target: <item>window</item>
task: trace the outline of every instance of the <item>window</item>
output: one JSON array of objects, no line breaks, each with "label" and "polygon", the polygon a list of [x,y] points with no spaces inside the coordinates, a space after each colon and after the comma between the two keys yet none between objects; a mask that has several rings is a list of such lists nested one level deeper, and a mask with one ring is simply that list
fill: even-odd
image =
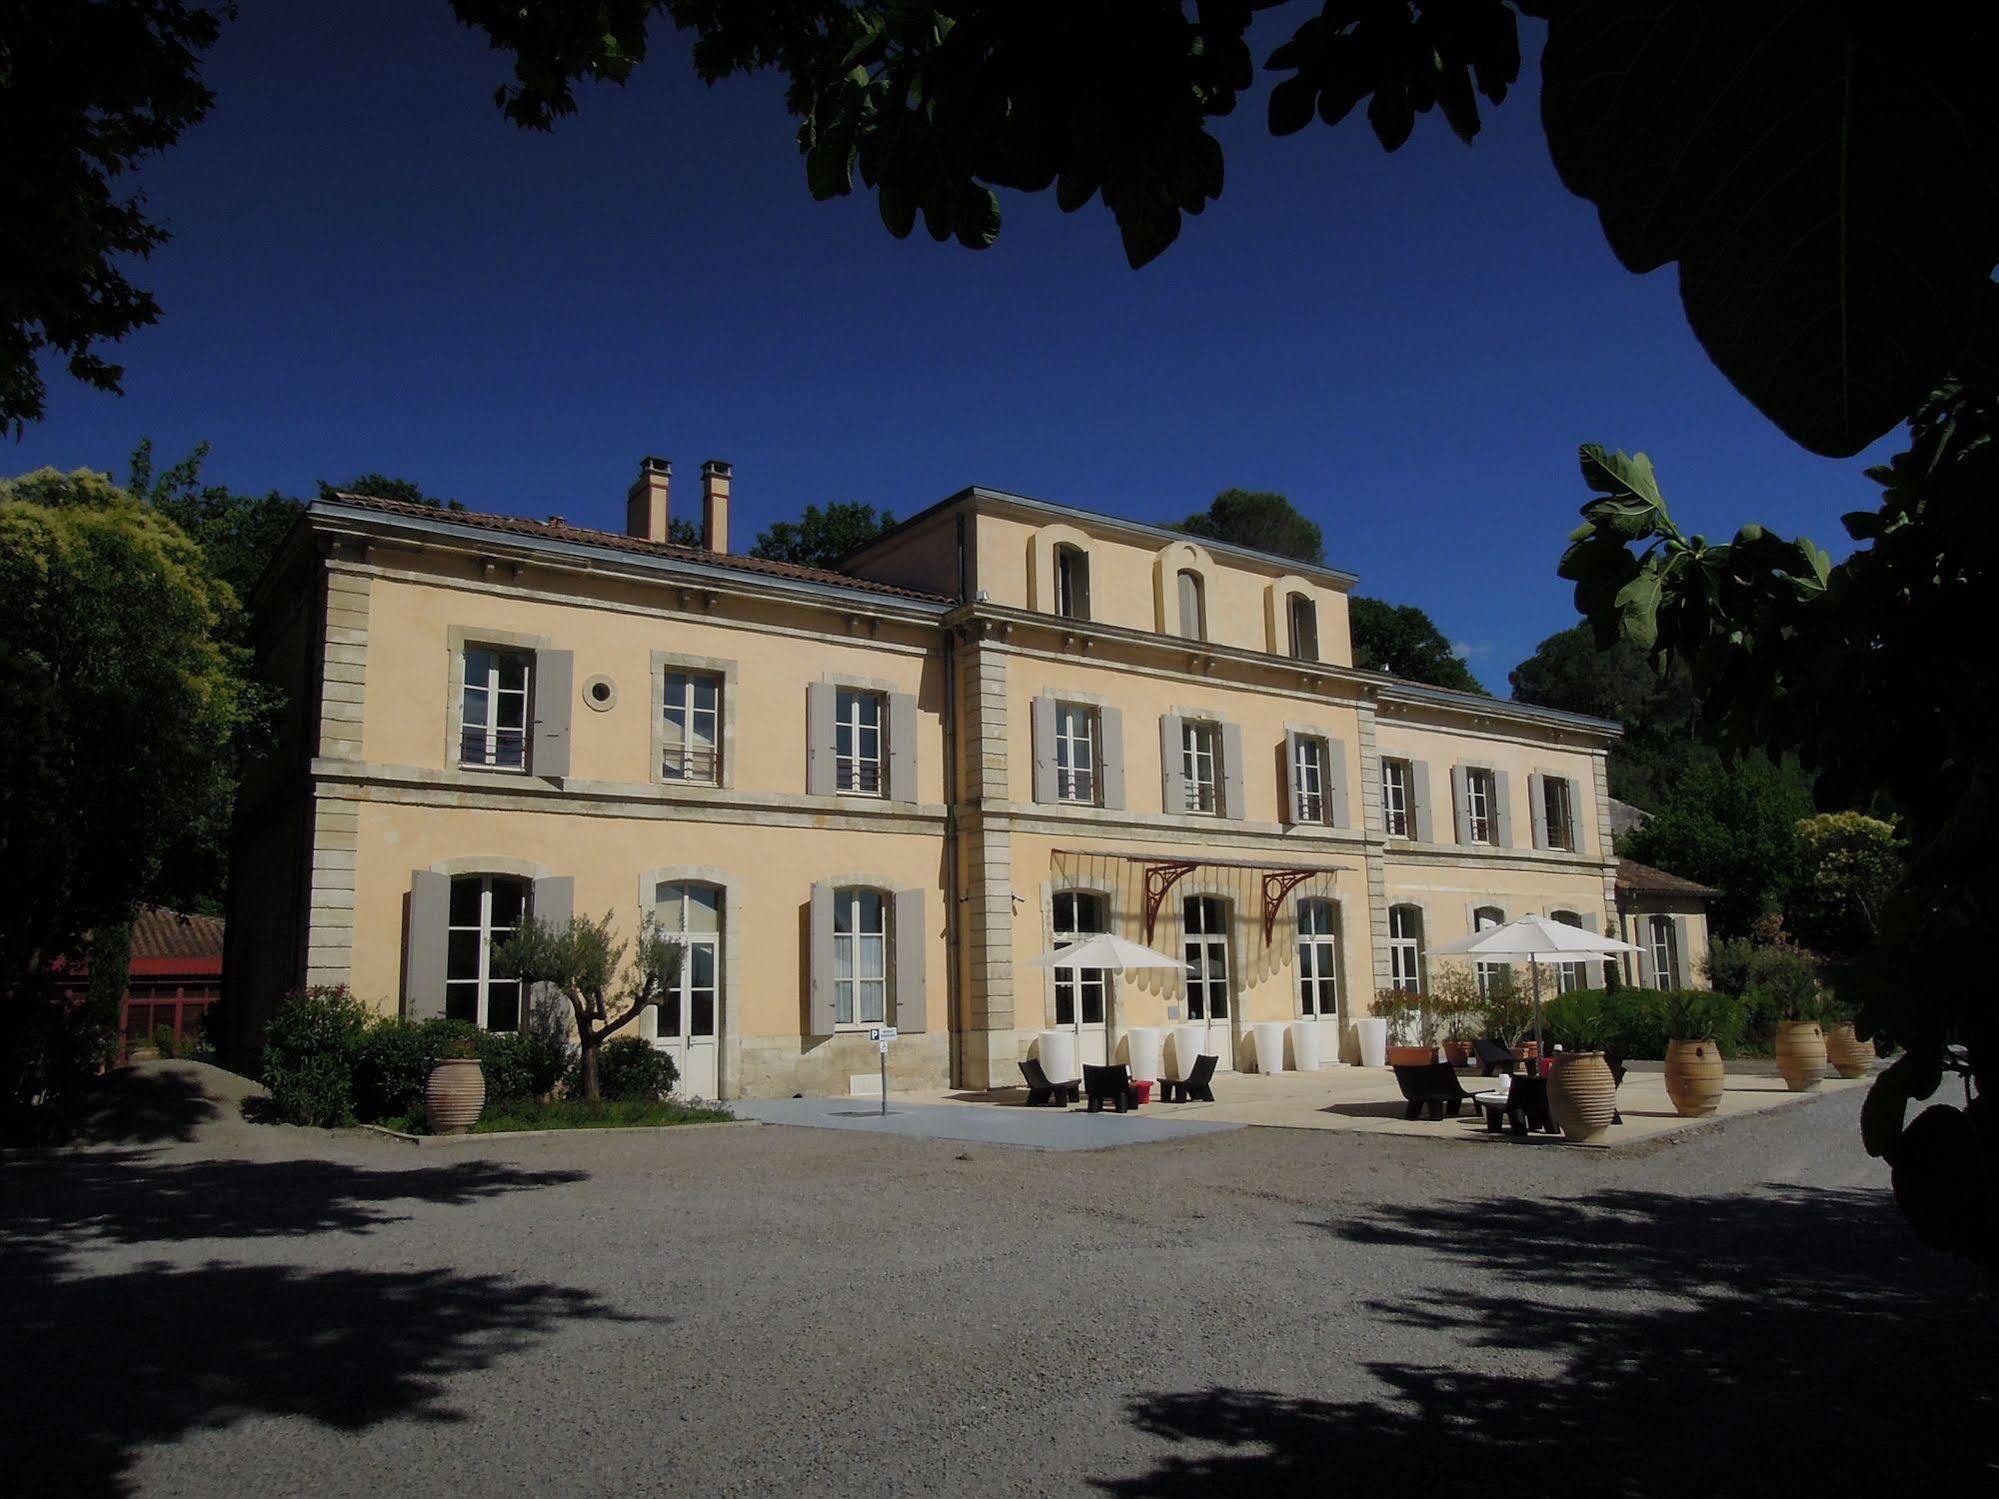
[{"label": "window", "polygon": [[1300,902],[1298,908],[1298,976],[1300,1012],[1303,1016],[1331,1019],[1337,1016],[1338,986],[1338,910],[1330,900],[1308,899]]},{"label": "window", "polygon": [[460,764],[522,771],[527,765],[528,705],[530,678],[529,654],[472,645],[465,650],[461,724]]},{"label": "window", "polygon": [[1074,546],[1056,545],[1053,555],[1055,578],[1055,612],[1064,617],[1081,620],[1091,619],[1088,553]]},{"label": "window", "polygon": [[1221,735],[1219,725],[1206,721],[1186,720],[1182,726],[1183,749],[1183,779],[1186,811],[1221,815]]},{"label": "window", "polygon": [[1572,800],[1572,783],[1563,777],[1546,776],[1541,781],[1547,841],[1550,848],[1576,852],[1576,845]]},{"label": "window", "polygon": [[[1482,997],[1490,996],[1496,988],[1511,988],[1511,966],[1505,963],[1481,961],[1476,964],[1477,985]],[[1473,929],[1475,933],[1506,924],[1505,912],[1497,907],[1480,907],[1473,912]]]},{"label": "window", "polygon": [[[1589,987],[1587,962],[1573,961],[1556,964],[1557,993],[1565,993]],[[1585,923],[1577,912],[1565,910],[1554,910],[1549,913],[1550,921],[1581,929]]]},{"label": "window", "polygon": [[883,793],[883,727],[884,699],[879,692],[842,688],[836,694],[836,738],[835,761],[836,786],[839,791],[878,796]]},{"label": "window", "polygon": [[1411,770],[1409,762],[1397,759],[1383,759],[1382,764],[1382,806],[1385,835],[1392,837],[1411,837]]},{"label": "window", "polygon": [[1670,916],[1654,915],[1649,918],[1649,945],[1652,956],[1653,980],[1655,987],[1661,989],[1676,989],[1681,987],[1680,960],[1674,920]]},{"label": "window", "polygon": [[845,887],[834,892],[834,975],[835,1021],[842,1025],[874,1025],[886,1022],[888,990],[888,898],[880,891]]},{"label": "window", "polygon": [[1201,896],[1186,899],[1183,906],[1184,937],[1183,956],[1187,969],[1188,1020],[1193,1021],[1227,1020],[1230,1009],[1228,962],[1228,906],[1217,897]]},{"label": "window", "polygon": [[[1105,1023],[1109,973],[1101,969],[1057,969],[1054,973],[1056,1023],[1060,1026],[1086,1025],[1099,1026]],[[1084,937],[1104,931],[1103,898],[1090,892],[1057,892],[1053,899],[1053,939],[1058,948],[1067,946]]]},{"label": "window", "polygon": [[656,1036],[662,1039],[712,1038],[716,1033],[719,943],[722,915],[722,892],[718,886],[696,882],[665,882],[656,887],[655,912],[660,931],[683,946],[678,979],[661,997],[656,1018]]},{"label": "window", "polygon": [[1465,816],[1468,839],[1471,843],[1496,844],[1496,798],[1494,773],[1488,769],[1467,768],[1463,775],[1466,800]]},{"label": "window", "polygon": [[1291,768],[1296,820],[1302,823],[1323,823],[1327,821],[1328,804],[1326,790],[1328,748],[1324,739],[1299,734],[1294,740],[1294,762]]},{"label": "window", "polygon": [[1313,601],[1305,595],[1294,593],[1288,596],[1287,612],[1288,616],[1290,654],[1294,659],[1315,661],[1319,659],[1316,607]]},{"label": "window", "polygon": [[663,680],[663,726],[661,776],[667,780],[712,785],[720,782],[720,718],[722,702],[722,679],[717,675],[668,669]]},{"label": "window", "polygon": [[1183,568],[1177,575],[1180,634],[1183,638],[1204,641],[1207,637],[1205,618],[1203,581],[1197,572]]},{"label": "window", "polygon": [[492,1031],[518,1031],[521,1025],[521,982],[493,972],[491,949],[517,932],[528,906],[529,884],[524,879],[473,875],[452,879],[447,930],[445,1013],[449,1018],[466,1021]]},{"label": "window", "polygon": [[1424,953],[1423,921],[1421,909],[1412,905],[1391,906],[1389,913],[1391,972],[1391,985],[1394,989],[1407,992],[1421,992],[1423,985]]},{"label": "window", "polygon": [[1058,800],[1094,805],[1098,797],[1098,767],[1097,763],[1098,713],[1094,707],[1058,702],[1055,711],[1055,751]]}]

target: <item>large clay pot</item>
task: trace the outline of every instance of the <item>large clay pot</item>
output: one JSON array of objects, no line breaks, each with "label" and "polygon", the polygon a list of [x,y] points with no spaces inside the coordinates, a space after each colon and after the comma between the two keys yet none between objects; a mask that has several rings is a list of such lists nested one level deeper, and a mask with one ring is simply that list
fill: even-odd
[{"label": "large clay pot", "polygon": [[1414,1066],[1433,1064],[1437,1059],[1435,1047],[1391,1045],[1387,1048],[1387,1066]]},{"label": "large clay pot", "polygon": [[1614,1076],[1602,1052],[1567,1053],[1549,1073],[1547,1085],[1550,1113],[1567,1138],[1578,1141],[1594,1141],[1608,1130],[1616,1115]]},{"label": "large clay pot", "polygon": [[1775,1055],[1778,1068],[1790,1090],[1800,1092],[1817,1089],[1827,1066],[1827,1047],[1822,1029],[1817,1021],[1787,1021],[1780,1023],[1775,1041]]},{"label": "large clay pot", "polygon": [[430,1133],[439,1135],[466,1133],[479,1118],[486,1098],[486,1088],[480,1059],[472,1058],[441,1058],[434,1066],[426,1086],[426,1101]]},{"label": "large clay pot", "polygon": [[1725,1070],[1723,1061],[1715,1041],[1704,1040],[1673,1040],[1669,1042],[1664,1067],[1665,1087],[1677,1113],[1683,1117],[1707,1117],[1715,1114],[1724,1089]]},{"label": "large clay pot", "polygon": [[1825,1032],[1825,1047],[1830,1064],[1841,1078],[1853,1079],[1865,1076],[1876,1061],[1876,1051],[1871,1041],[1862,1041],[1857,1036],[1852,1022],[1831,1025]]}]

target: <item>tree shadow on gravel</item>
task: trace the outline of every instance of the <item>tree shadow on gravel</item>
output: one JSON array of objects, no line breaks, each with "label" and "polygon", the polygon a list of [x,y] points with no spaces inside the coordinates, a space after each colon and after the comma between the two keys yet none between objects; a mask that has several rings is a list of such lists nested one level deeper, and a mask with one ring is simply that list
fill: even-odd
[{"label": "tree shadow on gravel", "polygon": [[1451,1350],[1447,1363],[1365,1362],[1385,1391],[1379,1398],[1336,1402],[1227,1387],[1135,1399],[1129,1418],[1138,1429],[1187,1450],[1170,1454],[1142,1476],[1096,1479],[1096,1488],[1117,1495],[1307,1494],[1385,1484],[1390,1492],[1611,1496],[1860,1492],[1875,1485],[1990,1493],[1999,1474],[1999,1316],[1990,1287],[1974,1271],[1917,1247],[1885,1193],[1767,1190],[1756,1196],[1692,1197],[1615,1190],[1561,1201],[1512,1200],[1392,1207],[1327,1230],[1354,1242],[1431,1253],[1482,1272],[1475,1291],[1430,1290],[1371,1310]]}]

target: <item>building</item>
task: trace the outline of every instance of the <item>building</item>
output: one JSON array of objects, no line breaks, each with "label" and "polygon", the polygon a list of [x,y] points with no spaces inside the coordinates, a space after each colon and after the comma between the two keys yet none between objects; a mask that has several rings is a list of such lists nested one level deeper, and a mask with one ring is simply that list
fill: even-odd
[{"label": "building", "polygon": [[[275,755],[246,789],[235,854],[230,1007],[248,1045],[277,997],[302,983],[345,983],[381,1010],[518,1025],[524,998],[487,962],[491,943],[522,918],[613,911],[627,933],[646,910],[688,944],[679,993],[642,1025],[702,1095],[848,1093],[876,1077],[869,1025],[894,1024],[891,1077],[903,1087],[1015,1083],[1018,1061],[1046,1028],[1072,1030],[1085,1059],[1112,1055],[1130,1025],[1200,1023],[1226,1066],[1246,1060],[1248,1025],[1311,1017],[1334,1055],[1356,1055],[1352,1024],[1382,988],[1428,985],[1433,947],[1529,911],[1607,931],[1618,917],[1604,762],[1615,724],[1412,684],[1352,667],[1346,601],[1355,577],[1019,495],[967,488],[899,525],[831,572],[760,561],[729,549],[730,465],[701,469],[702,548],[667,544],[671,468],[648,458],[629,494],[625,534],[343,495],[313,503],[257,595],[260,665],[294,704]],[[1189,975],[1052,974],[1026,963],[1065,937],[1102,928],[1185,957]]]},{"label": "building", "polygon": [[[206,1039],[204,1024],[211,1008],[221,1000],[223,982],[225,935],[222,918],[142,906],[132,922],[128,976],[119,1012],[120,1055],[150,1044],[161,1027],[172,1033],[175,1051],[194,1047]],[[71,1001],[80,1001],[89,992],[88,958],[76,958],[61,965],[61,983]]]},{"label": "building", "polygon": [[1707,987],[1706,966],[1710,948],[1707,907],[1721,892],[1707,886],[1625,857],[1617,861],[1615,889],[1618,924],[1615,933],[1641,950],[1621,958],[1623,981],[1646,988]]}]

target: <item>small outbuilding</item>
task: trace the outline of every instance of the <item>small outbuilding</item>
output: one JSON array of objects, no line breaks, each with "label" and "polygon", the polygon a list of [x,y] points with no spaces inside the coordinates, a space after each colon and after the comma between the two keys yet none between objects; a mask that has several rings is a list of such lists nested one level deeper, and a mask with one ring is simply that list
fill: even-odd
[{"label": "small outbuilding", "polygon": [[1620,936],[1641,950],[1621,958],[1625,983],[1659,989],[1710,987],[1706,967],[1710,944],[1708,909],[1720,891],[1628,858],[1618,858],[1615,879],[1615,897]]}]

